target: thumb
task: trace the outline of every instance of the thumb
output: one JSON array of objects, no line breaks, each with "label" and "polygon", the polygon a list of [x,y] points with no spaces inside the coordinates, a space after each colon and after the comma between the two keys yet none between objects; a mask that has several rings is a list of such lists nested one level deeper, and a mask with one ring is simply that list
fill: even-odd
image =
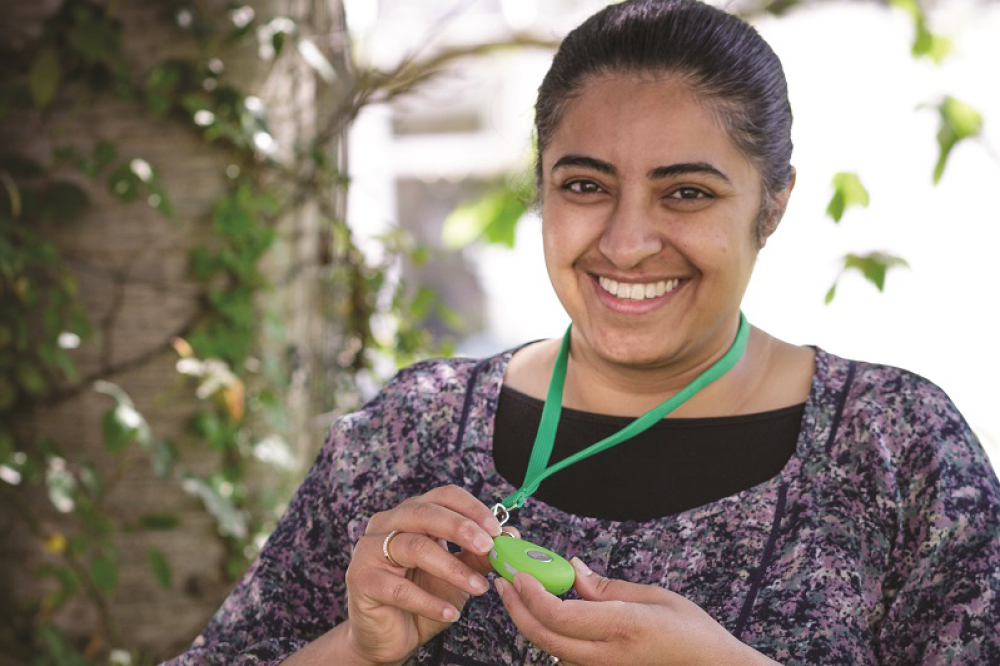
[{"label": "thumb", "polygon": [[581,560],[577,557],[572,557],[571,562],[576,572],[574,586],[578,594],[584,599],[590,601],[621,601],[639,603],[663,603],[670,592],[656,586],[632,583],[624,580],[608,578],[595,573]]}]

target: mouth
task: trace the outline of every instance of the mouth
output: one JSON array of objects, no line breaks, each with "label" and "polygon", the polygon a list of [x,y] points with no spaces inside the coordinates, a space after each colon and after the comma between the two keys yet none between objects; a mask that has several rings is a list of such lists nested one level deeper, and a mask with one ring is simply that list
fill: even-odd
[{"label": "mouth", "polygon": [[606,277],[598,277],[597,281],[601,289],[608,294],[617,298],[635,302],[639,302],[658,298],[677,289],[682,284],[684,280],[678,278],[653,282],[639,283],[620,282]]}]

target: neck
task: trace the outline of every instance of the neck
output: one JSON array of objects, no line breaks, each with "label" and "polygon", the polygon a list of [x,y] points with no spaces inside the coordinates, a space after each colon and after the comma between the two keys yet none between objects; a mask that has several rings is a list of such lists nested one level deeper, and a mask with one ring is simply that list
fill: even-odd
[{"label": "neck", "polygon": [[[582,345],[572,348],[564,392],[563,405],[570,408],[619,416],[636,417],[655,407],[682,390],[720,359],[728,351],[736,332],[723,343],[705,351],[696,358],[680,363],[665,363],[659,366],[630,367],[607,362]],[[754,391],[763,378],[771,350],[770,336],[752,327],[746,351],[730,370],[700,391],[670,415],[674,417],[699,417],[728,415],[753,411],[751,404]]]}]

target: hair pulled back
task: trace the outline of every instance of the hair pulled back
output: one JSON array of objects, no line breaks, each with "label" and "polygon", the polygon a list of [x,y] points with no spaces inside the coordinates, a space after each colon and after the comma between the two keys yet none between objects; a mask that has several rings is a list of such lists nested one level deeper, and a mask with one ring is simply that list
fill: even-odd
[{"label": "hair pulled back", "polygon": [[775,209],[774,195],[788,186],[792,176],[791,112],[783,70],[779,59],[754,28],[737,17],[696,0],[630,0],[603,8],[567,35],[538,91],[535,122],[538,147],[536,178],[541,183],[541,155],[550,142],[568,102],[578,95],[589,77],[605,74],[626,74],[682,77],[718,117],[736,146],[757,168],[762,178],[762,204],[756,232],[759,245],[773,230],[782,212]]}]

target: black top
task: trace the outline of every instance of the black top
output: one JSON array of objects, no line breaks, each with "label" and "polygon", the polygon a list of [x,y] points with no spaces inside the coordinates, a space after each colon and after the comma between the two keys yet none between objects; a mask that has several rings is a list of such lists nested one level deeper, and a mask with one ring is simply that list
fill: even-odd
[{"label": "black top", "polygon": [[[572,465],[544,480],[533,497],[572,514],[622,521],[640,521],[679,513],[753,487],[775,476],[794,454],[805,408],[804,404],[761,413],[726,417],[664,419],[636,437]],[[493,454],[496,469],[512,486],[521,487],[545,403],[504,385],[501,390],[495,424]],[[597,414],[563,408],[550,463],[555,463],[611,435],[632,422],[632,418]]]}]

